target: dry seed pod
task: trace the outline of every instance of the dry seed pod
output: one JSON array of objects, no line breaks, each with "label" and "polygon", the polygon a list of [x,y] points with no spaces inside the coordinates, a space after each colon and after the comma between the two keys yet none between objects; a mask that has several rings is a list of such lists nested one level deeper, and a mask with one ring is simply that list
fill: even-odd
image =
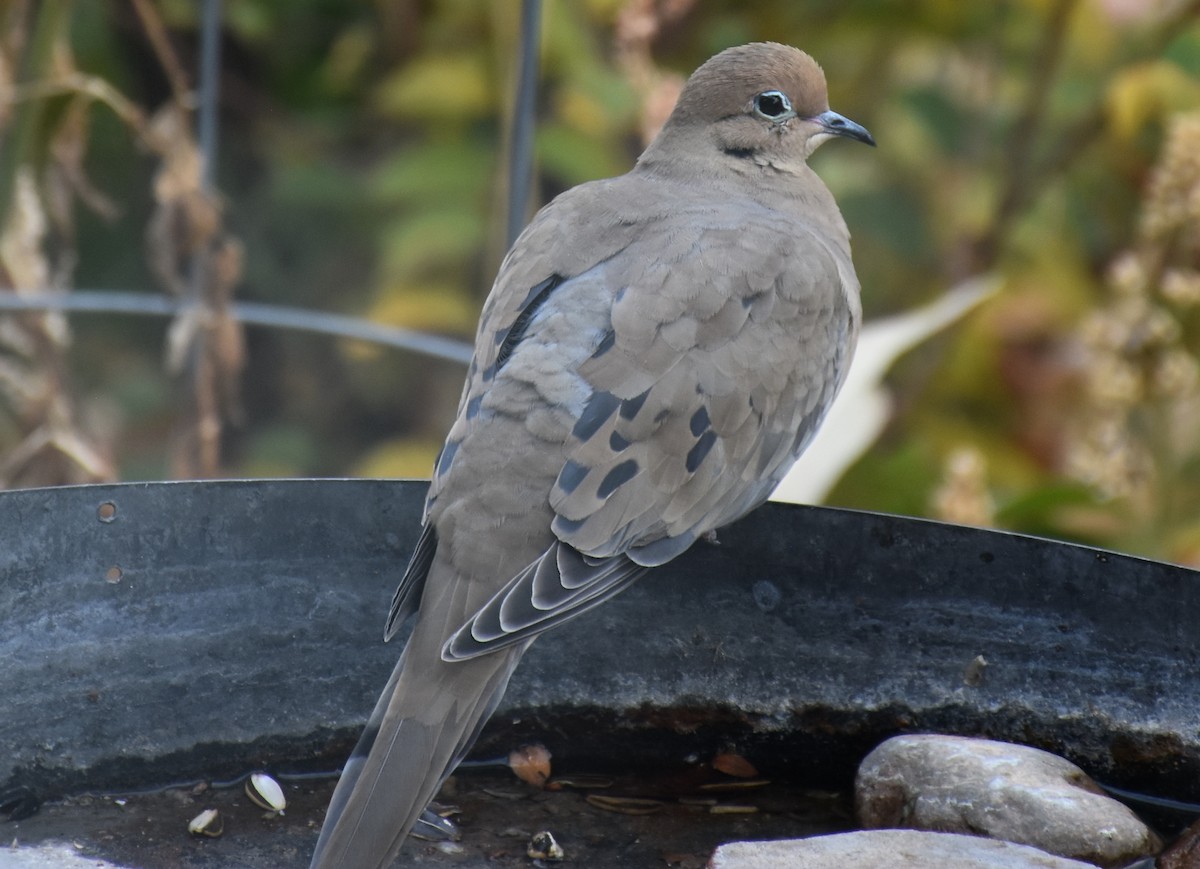
[{"label": "dry seed pod", "polygon": [[279,783],[265,773],[258,772],[251,774],[245,785],[245,793],[254,804],[268,811],[282,814],[286,806],[286,799]]},{"label": "dry seed pod", "polygon": [[711,793],[732,792],[748,790],[760,788],[770,784],[770,780],[760,779],[747,779],[734,781],[712,782],[699,785],[698,790]]},{"label": "dry seed pod", "polygon": [[557,791],[567,788],[586,790],[605,789],[613,786],[614,780],[610,777],[599,775],[584,774],[580,775],[557,776],[545,784],[545,790]]},{"label": "dry seed pod", "polygon": [[645,798],[610,796],[598,794],[588,794],[585,801],[591,805],[604,810],[623,814],[638,815],[651,814],[662,810],[664,803],[658,800]]},{"label": "dry seed pod", "polygon": [[531,859],[538,859],[552,861],[560,861],[564,859],[564,851],[549,831],[541,831],[532,836],[527,847],[527,856]]},{"label": "dry seed pod", "polygon": [[218,837],[223,833],[223,821],[216,809],[206,809],[190,821],[188,825],[188,832],[194,836]]},{"label": "dry seed pod", "polygon": [[757,813],[759,810],[757,806],[749,805],[720,804],[709,807],[709,813],[714,814],[748,814]]}]

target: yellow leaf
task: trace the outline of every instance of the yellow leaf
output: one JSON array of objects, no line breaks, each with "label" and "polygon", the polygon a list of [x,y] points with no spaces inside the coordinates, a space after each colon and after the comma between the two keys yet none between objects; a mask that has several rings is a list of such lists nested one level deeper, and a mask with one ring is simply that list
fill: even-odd
[{"label": "yellow leaf", "polygon": [[416,287],[399,285],[388,288],[373,305],[367,315],[372,321],[410,329],[463,336],[472,335],[479,314],[478,303],[460,288],[445,286],[428,286]]},{"label": "yellow leaf", "polygon": [[563,87],[558,98],[558,110],[565,123],[573,129],[591,136],[602,137],[612,134],[612,126],[603,108],[591,95],[577,87]]},{"label": "yellow leaf", "polygon": [[1106,97],[1110,130],[1120,139],[1128,140],[1136,136],[1146,123],[1178,110],[1193,107],[1200,103],[1200,84],[1174,64],[1163,59],[1130,66],[1119,73],[1110,85]]},{"label": "yellow leaf", "polygon": [[383,442],[375,447],[357,462],[351,471],[354,476],[372,478],[409,478],[428,479],[440,446],[441,441],[424,438],[400,438]]},{"label": "yellow leaf", "polygon": [[467,122],[488,114],[493,110],[495,99],[491,80],[482,57],[469,54],[447,54],[417,59],[383,81],[376,92],[376,103],[381,111],[394,115],[449,122]]},{"label": "yellow leaf", "polygon": [[381,269],[387,279],[396,280],[412,279],[439,269],[456,269],[476,255],[483,242],[485,227],[482,212],[467,204],[444,203],[445,207],[430,207],[406,214],[380,230],[384,253]]}]

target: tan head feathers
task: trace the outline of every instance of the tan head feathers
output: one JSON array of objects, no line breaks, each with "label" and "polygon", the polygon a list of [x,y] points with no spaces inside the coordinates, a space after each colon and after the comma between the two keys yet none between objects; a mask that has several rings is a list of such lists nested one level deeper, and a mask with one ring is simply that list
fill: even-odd
[{"label": "tan head feathers", "polygon": [[770,167],[793,175],[820,144],[834,137],[846,137],[875,145],[867,129],[829,109],[824,73],[813,58],[796,48],[776,43],[753,43],[724,50],[703,64],[690,76],[666,125],[638,163],[643,168],[668,172],[685,161],[694,170],[710,176],[731,169],[742,175],[750,167]]},{"label": "tan head feathers", "polygon": [[812,57],[796,48],[776,43],[765,42],[748,44],[727,49],[714,56],[697,69],[687,81],[672,118],[675,122],[690,119],[705,123],[744,113],[756,94],[778,90],[787,97],[796,115],[802,118],[814,117],[829,109],[825,77],[821,68]]}]

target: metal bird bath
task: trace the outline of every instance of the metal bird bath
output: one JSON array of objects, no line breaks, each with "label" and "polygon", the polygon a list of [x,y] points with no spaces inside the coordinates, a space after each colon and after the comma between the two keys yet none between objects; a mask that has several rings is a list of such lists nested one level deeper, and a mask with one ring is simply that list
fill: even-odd
[{"label": "metal bird bath", "polygon": [[[897,732],[930,731],[990,736],[1044,747],[1065,755],[1103,781],[1188,800],[1200,797],[1200,575],[1176,566],[1034,538],[877,514],[770,504],[655,572],[612,602],[533,644],[478,748],[485,755],[533,738],[551,747],[557,769],[649,764],[733,745],[752,758],[770,757],[771,775],[844,787],[865,751]],[[297,480],[154,483],[0,492],[0,698],[0,789],[23,784],[45,796],[235,774],[254,767],[337,768],[365,719],[400,650],[380,641],[388,602],[418,532],[425,483],[363,480]]]}]

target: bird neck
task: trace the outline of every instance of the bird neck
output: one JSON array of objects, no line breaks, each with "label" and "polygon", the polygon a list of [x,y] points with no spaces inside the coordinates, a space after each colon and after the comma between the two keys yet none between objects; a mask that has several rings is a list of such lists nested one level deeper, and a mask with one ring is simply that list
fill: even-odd
[{"label": "bird neck", "polygon": [[849,233],[831,192],[804,160],[773,159],[773,155],[761,152],[731,153],[722,150],[700,129],[689,127],[665,128],[642,154],[631,174],[705,190],[708,195],[733,198],[748,198],[765,207],[804,216],[807,221],[821,222],[820,230],[841,246],[848,247]]}]

